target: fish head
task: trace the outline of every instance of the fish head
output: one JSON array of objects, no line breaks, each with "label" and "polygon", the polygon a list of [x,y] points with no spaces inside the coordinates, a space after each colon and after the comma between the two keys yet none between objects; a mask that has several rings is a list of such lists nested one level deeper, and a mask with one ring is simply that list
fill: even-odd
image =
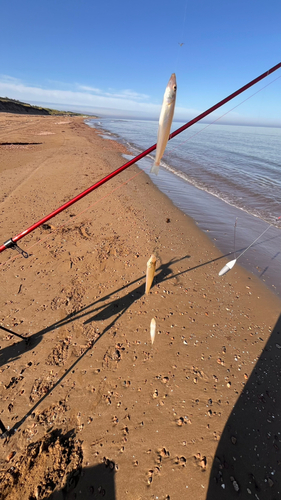
[{"label": "fish head", "polygon": [[175,101],[177,88],[176,77],[175,73],[173,73],[170,78],[168,84],[166,88],[164,99],[170,104]]}]

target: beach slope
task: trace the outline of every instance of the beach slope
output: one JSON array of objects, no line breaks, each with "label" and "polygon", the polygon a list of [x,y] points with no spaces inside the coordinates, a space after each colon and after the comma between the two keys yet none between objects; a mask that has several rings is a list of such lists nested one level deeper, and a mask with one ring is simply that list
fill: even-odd
[{"label": "beach slope", "polygon": [[[144,172],[134,165],[17,243],[29,254],[28,260],[9,249],[0,254],[1,290],[0,325],[29,339],[28,344],[0,329],[0,381],[1,419],[11,435],[0,441],[0,498],[11,500],[40,499],[180,499],[212,500],[256,494],[261,498],[280,492],[280,437],[276,426],[281,407],[277,397],[281,344],[279,323],[280,301],[254,277],[238,266],[222,278],[217,275],[227,260],[204,234],[156,188]],[[125,148],[116,142],[103,139],[97,131],[87,126],[81,117],[24,116],[4,114],[0,115],[1,244],[28,227],[123,164]],[[156,274],[150,293],[145,295],[145,265],[153,252],[157,257]],[[156,319],[156,334],[153,347],[150,338],[150,321]]]}]

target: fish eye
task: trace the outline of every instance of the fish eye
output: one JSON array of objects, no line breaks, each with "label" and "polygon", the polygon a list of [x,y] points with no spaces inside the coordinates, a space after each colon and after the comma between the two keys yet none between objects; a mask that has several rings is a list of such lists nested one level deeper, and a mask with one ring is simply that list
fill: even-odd
[{"label": "fish eye", "polygon": [[175,90],[176,92],[177,87],[175,84],[173,87],[174,92]]}]

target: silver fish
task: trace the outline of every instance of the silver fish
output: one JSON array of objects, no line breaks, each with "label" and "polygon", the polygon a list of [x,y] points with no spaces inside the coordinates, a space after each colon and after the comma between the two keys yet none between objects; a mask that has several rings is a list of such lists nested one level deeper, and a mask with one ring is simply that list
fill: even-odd
[{"label": "silver fish", "polygon": [[233,268],[236,263],[237,259],[233,259],[235,260],[230,261],[220,270],[219,275],[219,276],[223,276],[225,274],[230,270]]},{"label": "silver fish", "polygon": [[156,322],[155,318],[152,318],[150,325],[150,330],[151,342],[153,346],[153,344],[155,339],[156,329]]},{"label": "silver fish", "polygon": [[152,254],[147,263],[146,278],[146,282],[145,293],[148,294],[152,285],[155,273],[156,267],[156,263],[157,259],[155,255],[153,254]]},{"label": "silver fish", "polygon": [[159,120],[158,135],[157,140],[156,155],[154,164],[151,169],[151,173],[158,174],[160,162],[165,150],[168,141],[175,108],[177,86],[176,81],[176,76],[174,72],[171,76],[165,91]]}]

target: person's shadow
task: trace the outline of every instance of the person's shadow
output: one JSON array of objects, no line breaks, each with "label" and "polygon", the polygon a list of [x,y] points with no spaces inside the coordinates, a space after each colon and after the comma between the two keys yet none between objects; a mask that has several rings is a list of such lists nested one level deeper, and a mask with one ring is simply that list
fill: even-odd
[{"label": "person's shadow", "polygon": [[101,464],[91,467],[82,468],[76,476],[71,475],[66,481],[66,487],[54,492],[49,496],[45,497],[44,500],[74,500],[78,497],[84,500],[94,500],[98,499],[111,500],[116,500],[114,481],[115,469],[115,464],[109,460],[105,459],[103,464]]},{"label": "person's shadow", "polygon": [[243,390],[228,419],[219,442],[212,467],[206,500],[229,500],[239,498],[246,498],[258,500],[276,500],[281,498],[281,355],[281,314],[271,335],[262,352]]},{"label": "person's shadow", "polygon": [[15,498],[20,498],[21,492],[23,497],[32,500],[39,498],[43,500],[75,500],[77,497],[84,500],[92,500],[104,498],[106,500],[115,500],[115,493],[114,476],[118,466],[114,461],[106,457],[103,458],[103,463],[90,467],[82,467],[84,458],[82,441],[78,439],[74,428],[65,433],[59,428],[51,431],[35,442],[30,443],[15,468],[8,465],[5,472],[1,474],[1,487],[0,496],[1,500],[14,493]]}]

